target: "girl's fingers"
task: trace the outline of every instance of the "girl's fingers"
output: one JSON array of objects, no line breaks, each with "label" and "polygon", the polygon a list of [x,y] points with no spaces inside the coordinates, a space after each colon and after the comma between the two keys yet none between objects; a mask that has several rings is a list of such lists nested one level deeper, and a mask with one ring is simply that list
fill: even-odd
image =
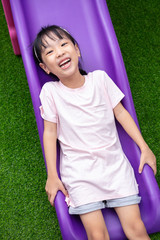
[{"label": "girl's fingers", "polygon": [[[47,195],[48,195],[48,199],[51,205],[54,206],[54,201],[58,191],[55,193],[50,194],[50,193],[46,191]],[[66,189],[65,189],[63,185],[61,186],[60,186],[58,190],[59,190],[67,197],[68,197],[68,193]]]},{"label": "girl's fingers", "polygon": [[146,162],[142,160],[141,161],[139,167],[139,173],[141,174],[143,170],[145,164],[148,164],[152,169],[154,173],[155,176],[157,172],[156,160],[151,162]]},{"label": "girl's fingers", "polygon": [[139,168],[139,173],[141,174],[143,170],[144,164],[144,162],[143,164],[141,160]]},{"label": "girl's fingers", "polygon": [[152,169],[154,173],[155,176],[157,172],[157,168],[156,163],[153,163],[151,166]]},{"label": "girl's fingers", "polygon": [[51,205],[54,206],[55,195],[52,195],[49,200]]},{"label": "girl's fingers", "polygon": [[67,191],[64,187],[63,185],[59,190],[67,197],[68,196],[68,192]]}]

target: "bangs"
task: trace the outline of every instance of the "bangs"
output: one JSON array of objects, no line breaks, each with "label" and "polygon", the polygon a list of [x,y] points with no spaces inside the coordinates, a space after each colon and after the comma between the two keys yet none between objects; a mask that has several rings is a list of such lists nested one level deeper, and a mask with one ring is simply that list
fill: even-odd
[{"label": "bangs", "polygon": [[71,40],[74,45],[76,44],[78,45],[74,38],[64,29],[58,26],[55,25],[51,26],[42,28],[38,35],[37,36],[36,40],[34,42],[34,54],[38,62],[42,62],[41,54],[43,50],[47,48],[49,44],[48,45],[47,38],[48,38],[54,41],[59,40],[57,39],[62,39],[66,37]]},{"label": "bangs", "polygon": [[64,32],[61,31],[56,29],[52,29],[54,30],[47,31],[40,37],[38,46],[41,50],[42,52],[42,48],[47,48],[48,46],[47,38],[52,39],[50,40],[56,41],[58,39],[63,39],[65,36]]}]

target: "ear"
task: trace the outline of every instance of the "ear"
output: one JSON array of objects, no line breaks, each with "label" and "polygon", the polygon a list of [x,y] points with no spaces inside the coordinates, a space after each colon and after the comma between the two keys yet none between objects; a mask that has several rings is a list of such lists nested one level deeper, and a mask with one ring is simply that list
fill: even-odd
[{"label": "ear", "polygon": [[81,54],[79,48],[77,44],[75,44],[75,47],[78,57],[81,57]]},{"label": "ear", "polygon": [[47,67],[44,63],[39,63],[39,66],[48,74],[50,74],[50,72]]}]

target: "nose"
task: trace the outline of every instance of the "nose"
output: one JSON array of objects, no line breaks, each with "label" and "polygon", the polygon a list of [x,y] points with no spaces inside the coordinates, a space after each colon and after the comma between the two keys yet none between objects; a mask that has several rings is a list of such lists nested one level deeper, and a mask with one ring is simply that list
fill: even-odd
[{"label": "nose", "polygon": [[64,49],[59,47],[56,49],[56,55],[58,58],[64,55]]}]

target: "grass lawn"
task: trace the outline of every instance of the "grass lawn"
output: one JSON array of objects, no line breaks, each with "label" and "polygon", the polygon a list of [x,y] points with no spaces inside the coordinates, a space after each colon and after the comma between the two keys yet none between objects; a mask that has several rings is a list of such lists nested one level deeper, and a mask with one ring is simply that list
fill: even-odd
[{"label": "grass lawn", "polygon": [[[0,154],[0,168],[1,180],[0,191],[1,195],[0,202],[1,213],[0,218],[0,240],[62,240],[55,211],[50,205],[44,189],[46,178],[46,171],[43,158],[35,119],[29,90],[21,57],[14,56],[1,3],[0,4],[0,71]],[[112,20],[120,46],[125,64],[140,126],[143,136],[157,157],[157,162],[158,170],[156,178],[160,187],[160,153],[159,151],[160,141],[160,47],[159,43],[160,37],[160,7],[159,0],[131,0],[107,0]],[[151,235],[151,240],[156,240],[160,239],[160,233]]]}]

